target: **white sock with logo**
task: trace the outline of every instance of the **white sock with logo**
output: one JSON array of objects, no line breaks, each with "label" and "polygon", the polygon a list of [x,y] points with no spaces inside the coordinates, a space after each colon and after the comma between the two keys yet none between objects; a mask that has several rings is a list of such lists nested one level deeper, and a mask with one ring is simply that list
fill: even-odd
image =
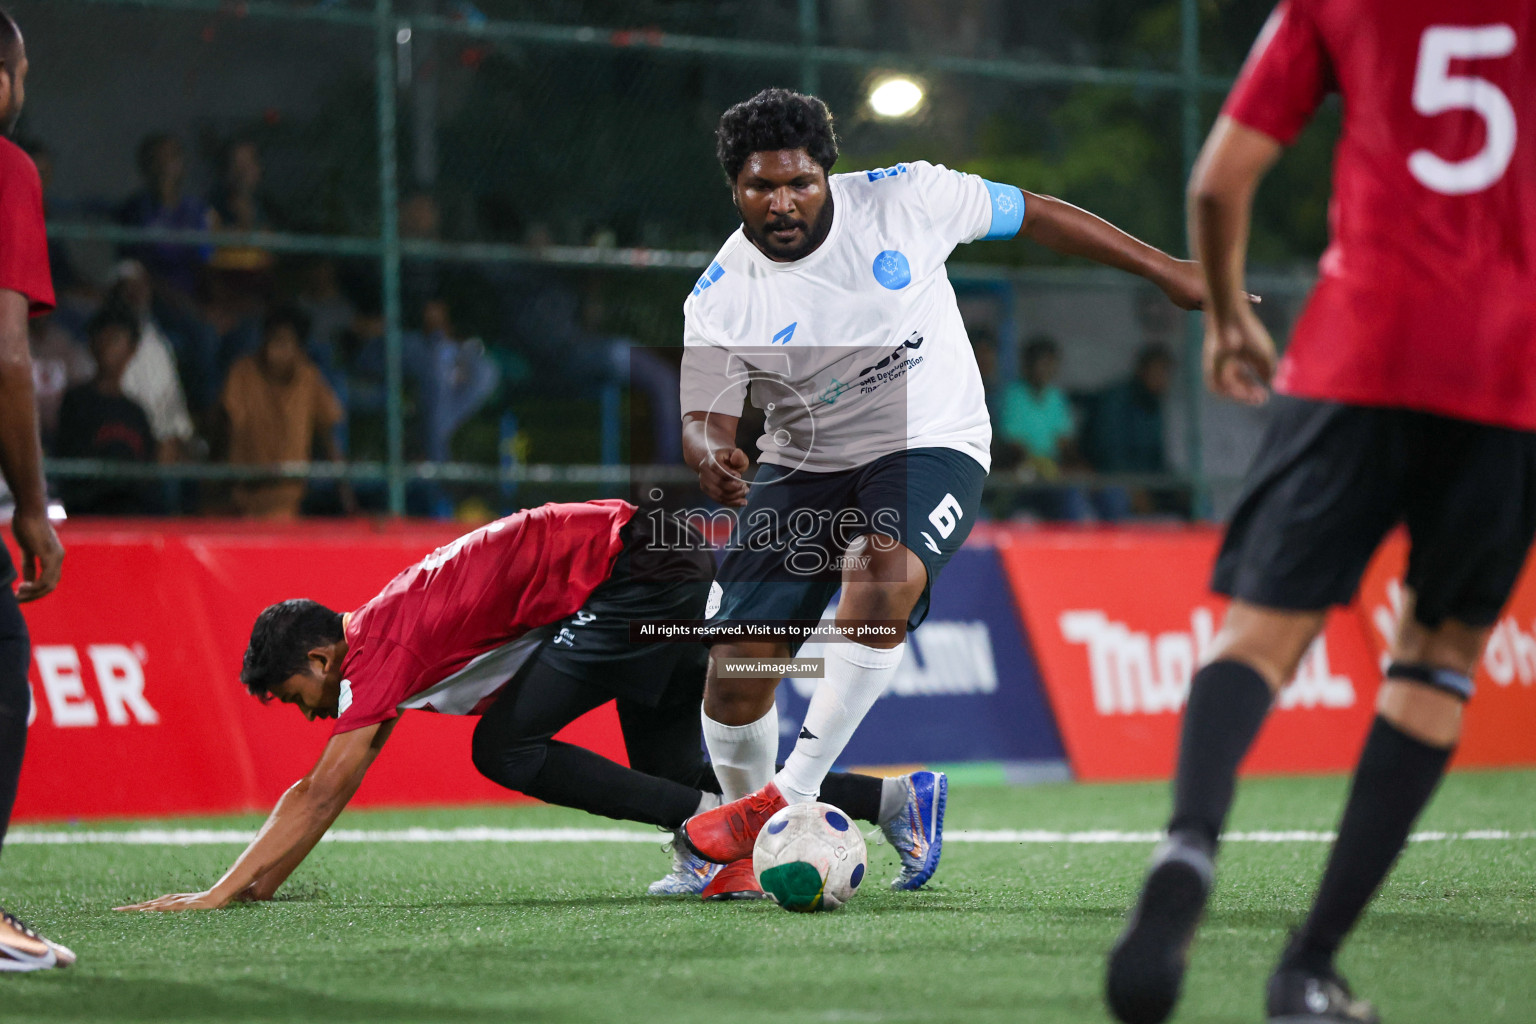
[{"label": "white sock with logo", "polygon": [[839,642],[826,645],[825,674],[812,697],[796,746],[774,780],[785,800],[790,803],[812,802],[817,799],[821,784],[846,746],[861,721],[888,686],[905,652],[905,642],[889,649],[873,648],[853,642]]},{"label": "white sock with logo", "polygon": [[746,725],[732,726],[716,722],[701,710],[702,731],[713,769],[722,789],[723,799],[727,802],[739,799],[764,787],[773,777],[779,740],[778,712],[775,703],[762,718]]}]

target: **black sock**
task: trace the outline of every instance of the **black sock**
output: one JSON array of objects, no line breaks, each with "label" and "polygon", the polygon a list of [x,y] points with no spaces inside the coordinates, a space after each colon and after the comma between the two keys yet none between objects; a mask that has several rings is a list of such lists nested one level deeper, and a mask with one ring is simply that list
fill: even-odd
[{"label": "black sock", "polygon": [[1405,844],[1412,825],[1429,801],[1444,772],[1452,750],[1434,747],[1413,738],[1379,716],[1374,721],[1358,765],[1335,842],[1309,917],[1287,950],[1281,965],[1319,971],[1329,970],[1337,950],[1383,882]]},{"label": "black sock", "polygon": [[584,810],[594,814],[675,829],[697,810],[702,795],[699,790],[678,783],[636,772],[584,748],[550,740],[542,764],[530,780],[524,784],[510,787],[548,803]]},{"label": "black sock", "polygon": [[828,774],[822,784],[819,799],[841,809],[854,818],[878,824],[883,782],[881,778],[855,774],[834,772]]},{"label": "black sock", "polygon": [[1168,830],[1192,833],[1214,849],[1233,799],[1237,768],[1253,743],[1272,703],[1272,693],[1262,676],[1250,666],[1234,660],[1219,660],[1202,667],[1194,676],[1183,720],[1174,796],[1174,807]]}]

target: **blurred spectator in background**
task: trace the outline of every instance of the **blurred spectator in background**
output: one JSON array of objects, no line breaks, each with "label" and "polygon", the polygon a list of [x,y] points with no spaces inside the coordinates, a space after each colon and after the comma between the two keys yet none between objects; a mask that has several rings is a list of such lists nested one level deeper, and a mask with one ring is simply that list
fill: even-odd
[{"label": "blurred spectator in background", "polygon": [[156,442],[155,459],[162,463],[177,462],[193,454],[195,433],[178,370],[176,358],[166,337],[152,316],[145,316],[149,287],[143,266],[130,261],[119,267],[119,277],[107,295],[107,304],[136,316],[139,329],[138,344],[121,382],[124,394],[141,406],[148,418]]},{"label": "blurred spectator in background", "polygon": [[[138,166],[144,183],[143,188],[128,199],[121,208],[119,218],[126,226],[190,230],[207,230],[215,226],[212,212],[202,200],[185,192],[186,160],[181,142],[171,134],[156,134],[143,139],[138,150]],[[180,300],[188,302],[197,295],[201,271],[209,256],[209,247],[171,243],[147,243],[125,247],[124,255],[139,259],[160,284],[173,291]]]},{"label": "blurred spectator in background", "polygon": [[1006,468],[1026,468],[1042,483],[1023,493],[1013,504],[1012,511],[1029,511],[1047,518],[1076,521],[1088,518],[1089,512],[1086,495],[1082,487],[1055,485],[1064,471],[1086,468],[1075,441],[1076,425],[1069,399],[1057,383],[1062,355],[1056,340],[1042,333],[1029,339],[1021,354],[1021,377],[1005,385],[994,419],[995,433],[994,448],[1000,451]]},{"label": "blurred spectator in background", "polygon": [[199,396],[214,391],[206,381],[210,378],[217,382],[218,362],[218,337],[204,325],[192,325],[190,332],[172,336],[157,318],[151,279],[144,265],[135,260],[121,260],[113,269],[110,280],[109,300],[133,312],[140,324],[140,345],[124,385],[128,393],[143,405],[160,440],[173,442],[162,461],[173,461],[196,452],[195,431],[189,411],[188,395]]},{"label": "blurred spectator in background", "polygon": [[[1094,469],[1102,473],[1164,473],[1168,471],[1164,434],[1164,405],[1171,383],[1173,360],[1169,348],[1159,341],[1145,346],[1137,356],[1132,377],[1105,390],[1094,399],[1084,434],[1085,452]],[[1121,497],[1117,499],[1113,488],[1104,492],[1106,519],[1118,518],[1121,512],[1149,513],[1176,510],[1180,500],[1168,493],[1141,488],[1119,489]]]},{"label": "blurred spectator in background", "polygon": [[[281,307],[268,315],[263,325],[261,344],[254,355],[241,357],[231,368],[220,402],[227,420],[228,461],[248,465],[271,465],[287,462],[307,462],[318,446],[331,461],[341,461],[344,455],[333,431],[345,416],[342,405],[302,347],[310,326],[300,310]],[[288,520],[297,516],[307,488],[304,480],[279,480],[267,482],[241,482],[231,492],[235,508],[244,515]],[[350,492],[343,488],[343,506],[351,506]]]},{"label": "blurred spectator in background", "polygon": [[331,258],[318,258],[306,266],[296,303],[310,320],[308,350],[334,387],[341,373],[342,361],[339,351],[343,334],[351,328],[358,310],[342,289],[337,263]]},{"label": "blurred spectator in background", "polygon": [[[250,140],[236,139],[225,146],[220,158],[220,179],[209,201],[219,230],[235,232],[255,232],[271,230],[270,206],[261,188],[263,170],[257,145]],[[275,257],[269,250],[249,245],[220,246],[213,253],[209,263],[208,298],[210,304],[225,307],[236,316],[252,312],[254,304],[267,300],[273,292]]]},{"label": "blurred spectator in background", "polygon": [[[68,389],[62,400],[54,453],[64,458],[88,458],[147,464],[154,459],[155,443],[147,415],[139,405],[123,393],[123,377],[140,341],[138,319],[121,305],[105,305],[86,326],[97,371],[90,382]],[[155,511],[153,482],[71,478],[62,482],[61,495],[68,514],[143,514]]]},{"label": "blurred spectator in background", "polygon": [[1025,346],[1021,360],[1021,378],[1010,382],[1003,390],[997,425],[1000,434],[1008,441],[1020,446],[1024,458],[1030,461],[1043,478],[1052,479],[1064,468],[1079,468],[1082,464],[1075,441],[1076,426],[1067,396],[1057,383],[1061,361],[1060,348],[1053,338],[1043,334],[1032,337]]},{"label": "blurred spectator in background", "polygon": [[450,443],[456,430],[487,401],[497,388],[500,376],[497,366],[487,355],[484,343],[479,337],[458,340],[447,302],[434,300],[425,304],[422,316],[422,331],[405,338],[406,372],[417,377],[423,436],[423,451],[427,461],[444,462],[451,459]]},{"label": "blurred spectator in background", "polygon": [[67,390],[92,379],[95,373],[95,365],[86,348],[79,343],[73,335],[58,324],[53,314],[31,318],[28,325],[29,347],[32,355],[34,388],[44,449],[53,453],[58,426],[61,401]]}]

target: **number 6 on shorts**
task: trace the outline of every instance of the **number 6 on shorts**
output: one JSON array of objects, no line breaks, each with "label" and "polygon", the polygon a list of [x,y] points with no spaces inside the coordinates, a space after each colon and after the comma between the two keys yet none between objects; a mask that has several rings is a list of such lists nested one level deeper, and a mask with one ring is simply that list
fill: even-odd
[{"label": "number 6 on shorts", "polygon": [[937,530],[942,538],[947,539],[954,531],[963,515],[963,510],[957,499],[950,493],[946,493],[939,505],[930,512],[928,518]]}]

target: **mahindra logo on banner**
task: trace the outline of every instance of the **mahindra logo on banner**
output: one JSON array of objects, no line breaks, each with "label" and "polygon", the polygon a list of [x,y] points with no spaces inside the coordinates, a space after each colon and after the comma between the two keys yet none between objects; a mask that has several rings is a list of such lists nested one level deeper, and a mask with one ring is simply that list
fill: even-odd
[{"label": "mahindra logo on banner", "polygon": [[[1009,543],[999,548],[1020,606],[1073,771],[1079,778],[1091,780],[1165,778],[1171,773],[1177,752],[1181,717],[1194,671],[1210,656],[1226,605],[1208,589],[1208,578],[1220,534],[1208,527],[1170,530],[1076,531],[1009,531]],[[1244,767],[1257,773],[1348,770],[1371,718],[1380,673],[1356,612],[1336,610],[1279,698]]]},{"label": "mahindra logo on banner", "polygon": [[[1459,766],[1503,766],[1536,764],[1536,642],[1536,559],[1531,559],[1493,629],[1474,680],[1477,691],[1465,710],[1461,740],[1453,764]],[[1388,649],[1406,607],[1406,593],[1402,580],[1407,558],[1407,538],[1400,532],[1388,537],[1366,571],[1359,598],[1360,612],[1382,668],[1389,662]]]},{"label": "mahindra logo on banner", "polygon": [[[1190,630],[1162,632],[1138,631],[1095,610],[1069,610],[1059,616],[1060,633],[1067,642],[1086,646],[1095,712],[1101,715],[1177,713],[1184,707],[1194,669],[1205,660],[1215,633],[1215,616],[1210,608],[1197,607],[1190,614]],[[1321,637],[1310,647],[1293,682],[1281,693],[1278,708],[1347,708],[1353,706],[1357,697],[1350,677],[1335,674],[1330,667],[1326,637]]]},{"label": "mahindra logo on banner", "polygon": [[[33,647],[33,658],[52,723],[57,728],[96,727],[104,714],[107,724],[119,727],[133,723],[151,725],[160,722],[160,716],[145,696],[144,654],[142,646],[136,645],[137,650],[121,644],[87,644],[84,649],[95,685],[95,698],[88,689],[79,648],[69,644],[38,644]],[[29,715],[29,725],[36,719],[38,705],[34,694]]]}]

